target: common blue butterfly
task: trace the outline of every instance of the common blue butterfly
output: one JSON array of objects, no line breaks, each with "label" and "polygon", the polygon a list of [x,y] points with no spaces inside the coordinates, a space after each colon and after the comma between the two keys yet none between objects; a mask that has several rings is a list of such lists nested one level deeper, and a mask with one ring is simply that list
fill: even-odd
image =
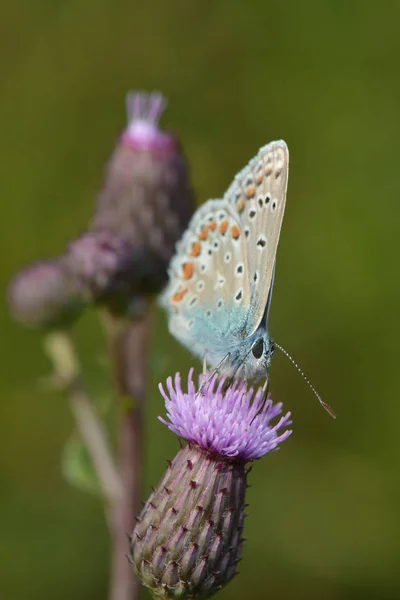
[{"label": "common blue butterfly", "polygon": [[244,169],[238,173],[222,199],[208,201],[197,210],[177,247],[169,269],[169,283],[160,300],[168,312],[170,332],[193,353],[224,375],[258,379],[265,376],[274,351],[274,345],[267,331],[267,321],[273,285],[276,255],[285,206],[288,177],[289,149],[284,141],[275,141],[263,147]]}]

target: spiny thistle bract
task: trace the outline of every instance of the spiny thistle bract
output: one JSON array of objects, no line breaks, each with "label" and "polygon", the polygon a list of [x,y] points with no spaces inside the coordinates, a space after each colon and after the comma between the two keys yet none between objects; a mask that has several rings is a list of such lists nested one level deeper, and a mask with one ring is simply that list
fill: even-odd
[{"label": "spiny thistle bract", "polygon": [[260,458],[278,447],[290,434],[289,430],[279,431],[290,424],[290,412],[283,416],[272,426],[271,421],[281,414],[281,404],[273,405],[270,399],[265,399],[263,390],[248,390],[245,382],[236,382],[224,389],[226,381],[215,376],[196,393],[191,371],[188,376],[188,392],[182,391],[179,375],[167,381],[167,392],[160,386],[166,405],[169,420],[159,419],[187,443],[177,454],[141,512],[131,538],[130,559],[139,578],[156,598],[199,598],[212,595],[232,579],[241,556],[247,470],[246,463]]}]

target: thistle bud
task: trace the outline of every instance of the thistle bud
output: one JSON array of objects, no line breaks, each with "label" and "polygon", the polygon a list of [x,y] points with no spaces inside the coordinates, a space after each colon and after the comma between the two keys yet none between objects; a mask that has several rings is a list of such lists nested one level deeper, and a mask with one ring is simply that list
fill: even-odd
[{"label": "thistle bud", "polygon": [[148,293],[159,292],[167,280],[167,267],[174,250],[176,242],[186,228],[193,211],[193,200],[186,163],[179,146],[179,142],[173,134],[164,132],[158,127],[159,119],[166,106],[166,101],[160,93],[147,94],[140,92],[127,94],[128,126],[119,139],[114,152],[106,169],[103,188],[99,195],[96,209],[91,224],[92,231],[110,231],[129,243],[141,255],[143,277]]},{"label": "thistle bud", "polygon": [[142,289],[143,281],[146,271],[143,267],[143,255],[140,249],[133,248],[131,244],[110,231],[93,231],[86,233],[69,243],[62,261],[63,266],[68,277],[76,290],[87,302],[105,305],[113,311],[126,313],[132,300],[132,295]]},{"label": "thistle bud", "polygon": [[278,444],[290,435],[290,431],[278,432],[290,423],[290,412],[280,418],[274,426],[269,423],[281,413],[281,404],[273,405],[260,388],[254,395],[253,389],[247,390],[245,382],[235,383],[226,389],[224,380],[218,381],[216,375],[196,394],[191,371],[188,381],[188,391],[183,393],[178,374],[174,386],[170,377],[167,382],[168,394],[160,387],[166,403],[169,421],[159,419],[188,443],[178,453],[144,507],[131,537],[130,559],[139,578],[156,598],[171,599],[201,598],[212,595],[231,580],[235,574],[242,550],[246,483],[246,463],[257,459],[277,448]]},{"label": "thistle bud", "polygon": [[48,260],[35,263],[17,274],[12,281],[8,290],[8,298],[10,310],[15,319],[22,324],[29,327],[59,328],[69,326],[80,315],[83,305],[70,284],[61,265],[59,260]]}]

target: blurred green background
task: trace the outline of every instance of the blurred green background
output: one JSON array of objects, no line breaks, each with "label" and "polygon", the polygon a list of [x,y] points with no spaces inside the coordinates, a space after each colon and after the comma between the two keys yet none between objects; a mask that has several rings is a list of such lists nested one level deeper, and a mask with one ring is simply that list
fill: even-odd
[{"label": "blurred green background", "polygon": [[[288,201],[279,251],[270,323],[271,334],[290,351],[338,415],[336,422],[328,417],[289,362],[278,352],[272,367],[272,394],[293,412],[294,433],[279,451],[256,464],[251,475],[245,549],[240,574],[218,597],[235,600],[249,594],[262,599],[400,599],[399,362],[398,358],[400,285],[398,271],[400,224],[400,73],[399,2],[346,1],[342,0],[245,1],[17,0],[1,7],[0,104],[1,283],[4,290],[13,272],[34,259],[59,254],[68,239],[83,231],[91,215],[106,161],[125,122],[124,97],[127,89],[160,89],[170,100],[163,124],[178,130],[189,159],[198,202],[221,195],[235,174],[266,142],[280,137],[287,141],[291,155]],[[0,599],[107,599],[108,537],[99,501],[67,485],[61,473],[60,456],[73,422],[61,395],[39,391],[36,381],[50,370],[37,333],[24,330],[10,320],[3,300],[1,315],[0,492]],[[151,345],[151,375],[147,414],[146,499],[149,485],[156,483],[178,446],[175,437],[155,419],[164,410],[156,383],[179,369],[185,373],[194,361],[167,333],[164,315],[158,312]],[[88,313],[75,331],[91,391],[103,397],[110,393],[100,364],[105,348],[95,317]]]}]

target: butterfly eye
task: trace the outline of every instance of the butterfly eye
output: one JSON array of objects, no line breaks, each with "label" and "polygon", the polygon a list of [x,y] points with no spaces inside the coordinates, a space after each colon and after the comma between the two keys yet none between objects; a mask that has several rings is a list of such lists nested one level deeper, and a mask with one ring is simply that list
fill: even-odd
[{"label": "butterfly eye", "polygon": [[264,348],[264,343],[262,338],[259,338],[253,345],[251,350],[252,350],[253,355],[256,359],[260,359],[263,354]]}]

